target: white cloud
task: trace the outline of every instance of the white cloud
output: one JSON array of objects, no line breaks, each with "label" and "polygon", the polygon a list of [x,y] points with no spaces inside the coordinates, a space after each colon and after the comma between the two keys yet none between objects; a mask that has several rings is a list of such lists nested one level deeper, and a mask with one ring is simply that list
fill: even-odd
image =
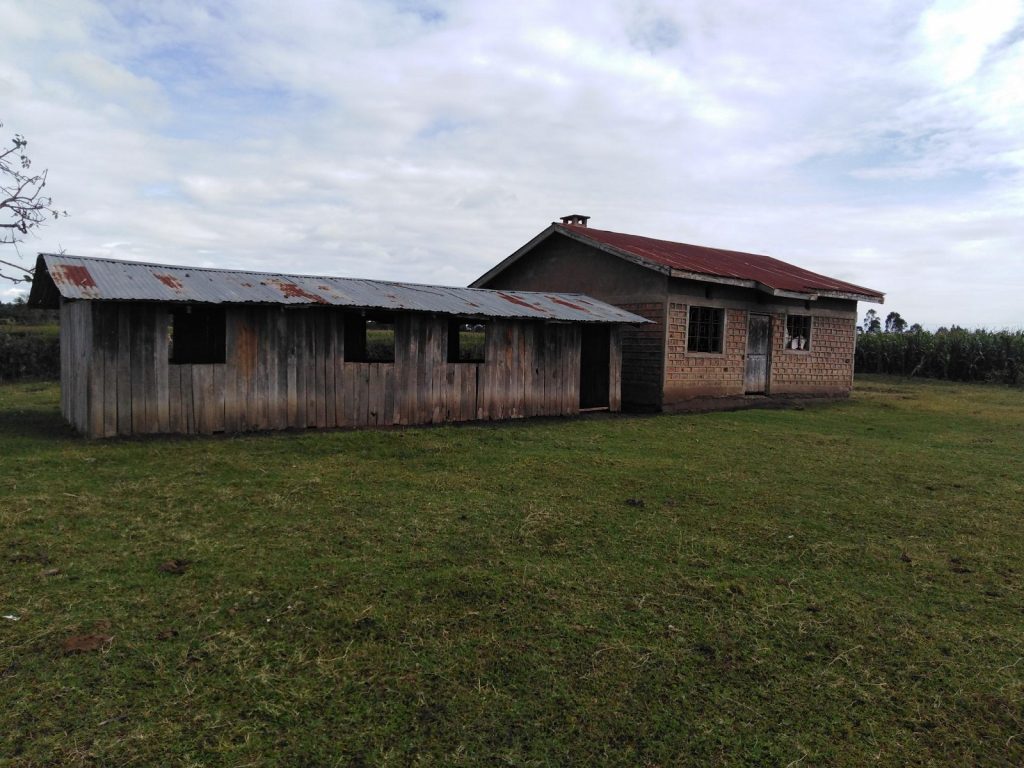
[{"label": "white cloud", "polygon": [[561,215],[582,210],[597,227],[761,252],[889,292],[888,305],[913,323],[1024,325],[1011,285],[1021,283],[1024,100],[1016,83],[1024,65],[1020,3],[948,4],[870,2],[840,6],[611,0],[575,6],[549,2],[293,2],[287,9],[266,0],[237,4],[0,2],[0,22],[7,38],[0,59],[0,98],[6,130],[25,133],[38,167],[49,167],[53,198],[73,215],[42,230],[22,251],[58,249],[147,260],[466,284]]}]

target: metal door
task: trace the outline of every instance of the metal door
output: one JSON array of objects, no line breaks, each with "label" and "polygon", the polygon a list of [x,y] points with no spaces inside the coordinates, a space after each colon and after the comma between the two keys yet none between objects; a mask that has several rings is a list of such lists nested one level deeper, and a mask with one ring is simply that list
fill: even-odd
[{"label": "metal door", "polygon": [[747,346],[745,365],[745,393],[750,394],[763,394],[767,392],[769,364],[770,316],[763,314],[749,314]]}]

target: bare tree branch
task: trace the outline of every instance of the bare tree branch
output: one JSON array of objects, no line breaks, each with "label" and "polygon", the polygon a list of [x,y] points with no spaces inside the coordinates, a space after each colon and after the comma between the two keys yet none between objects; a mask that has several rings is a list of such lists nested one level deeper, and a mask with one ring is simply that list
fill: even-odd
[{"label": "bare tree branch", "polygon": [[[43,193],[47,178],[47,170],[37,173],[31,173],[31,160],[26,153],[27,141],[21,134],[15,134],[10,147],[0,150],[0,245],[17,245],[30,231],[52,219],[67,216],[67,212],[53,207],[52,198]],[[23,266],[16,263],[0,260],[1,265],[21,271],[26,276],[18,278],[0,271],[0,279],[16,283],[31,282],[32,268]]]}]

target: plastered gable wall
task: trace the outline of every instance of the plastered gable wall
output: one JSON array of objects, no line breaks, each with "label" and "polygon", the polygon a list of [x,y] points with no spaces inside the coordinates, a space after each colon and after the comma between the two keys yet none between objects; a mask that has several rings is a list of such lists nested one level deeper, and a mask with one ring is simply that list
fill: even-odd
[{"label": "plastered gable wall", "polygon": [[561,235],[556,234],[546,239],[482,287],[496,289],[579,292],[605,301],[651,320],[651,324],[640,326],[623,326],[621,331],[622,351],[622,403],[626,409],[660,408],[663,383],[666,303],[668,278],[662,274],[627,261]]}]

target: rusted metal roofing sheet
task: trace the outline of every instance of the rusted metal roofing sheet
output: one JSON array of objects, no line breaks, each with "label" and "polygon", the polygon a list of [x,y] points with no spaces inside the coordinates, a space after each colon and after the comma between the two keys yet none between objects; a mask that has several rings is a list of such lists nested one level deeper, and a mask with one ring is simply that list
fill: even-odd
[{"label": "rusted metal roofing sheet", "polygon": [[815,273],[777,259],[766,256],[661,240],[634,235],[598,230],[583,226],[554,224],[553,228],[579,240],[590,241],[633,256],[643,261],[682,272],[751,281],[779,291],[789,291],[802,294],[841,295],[880,302],[884,296],[881,292]]},{"label": "rusted metal roofing sheet", "polygon": [[349,278],[305,276],[150,264],[80,256],[40,254],[29,303],[38,306],[53,306],[57,304],[54,288],[63,299],[126,301],[191,302],[222,304],[244,304],[324,305],[396,311],[417,311],[475,317],[524,318],[574,322],[645,323],[647,319],[581,294],[492,290],[424,285]]}]

